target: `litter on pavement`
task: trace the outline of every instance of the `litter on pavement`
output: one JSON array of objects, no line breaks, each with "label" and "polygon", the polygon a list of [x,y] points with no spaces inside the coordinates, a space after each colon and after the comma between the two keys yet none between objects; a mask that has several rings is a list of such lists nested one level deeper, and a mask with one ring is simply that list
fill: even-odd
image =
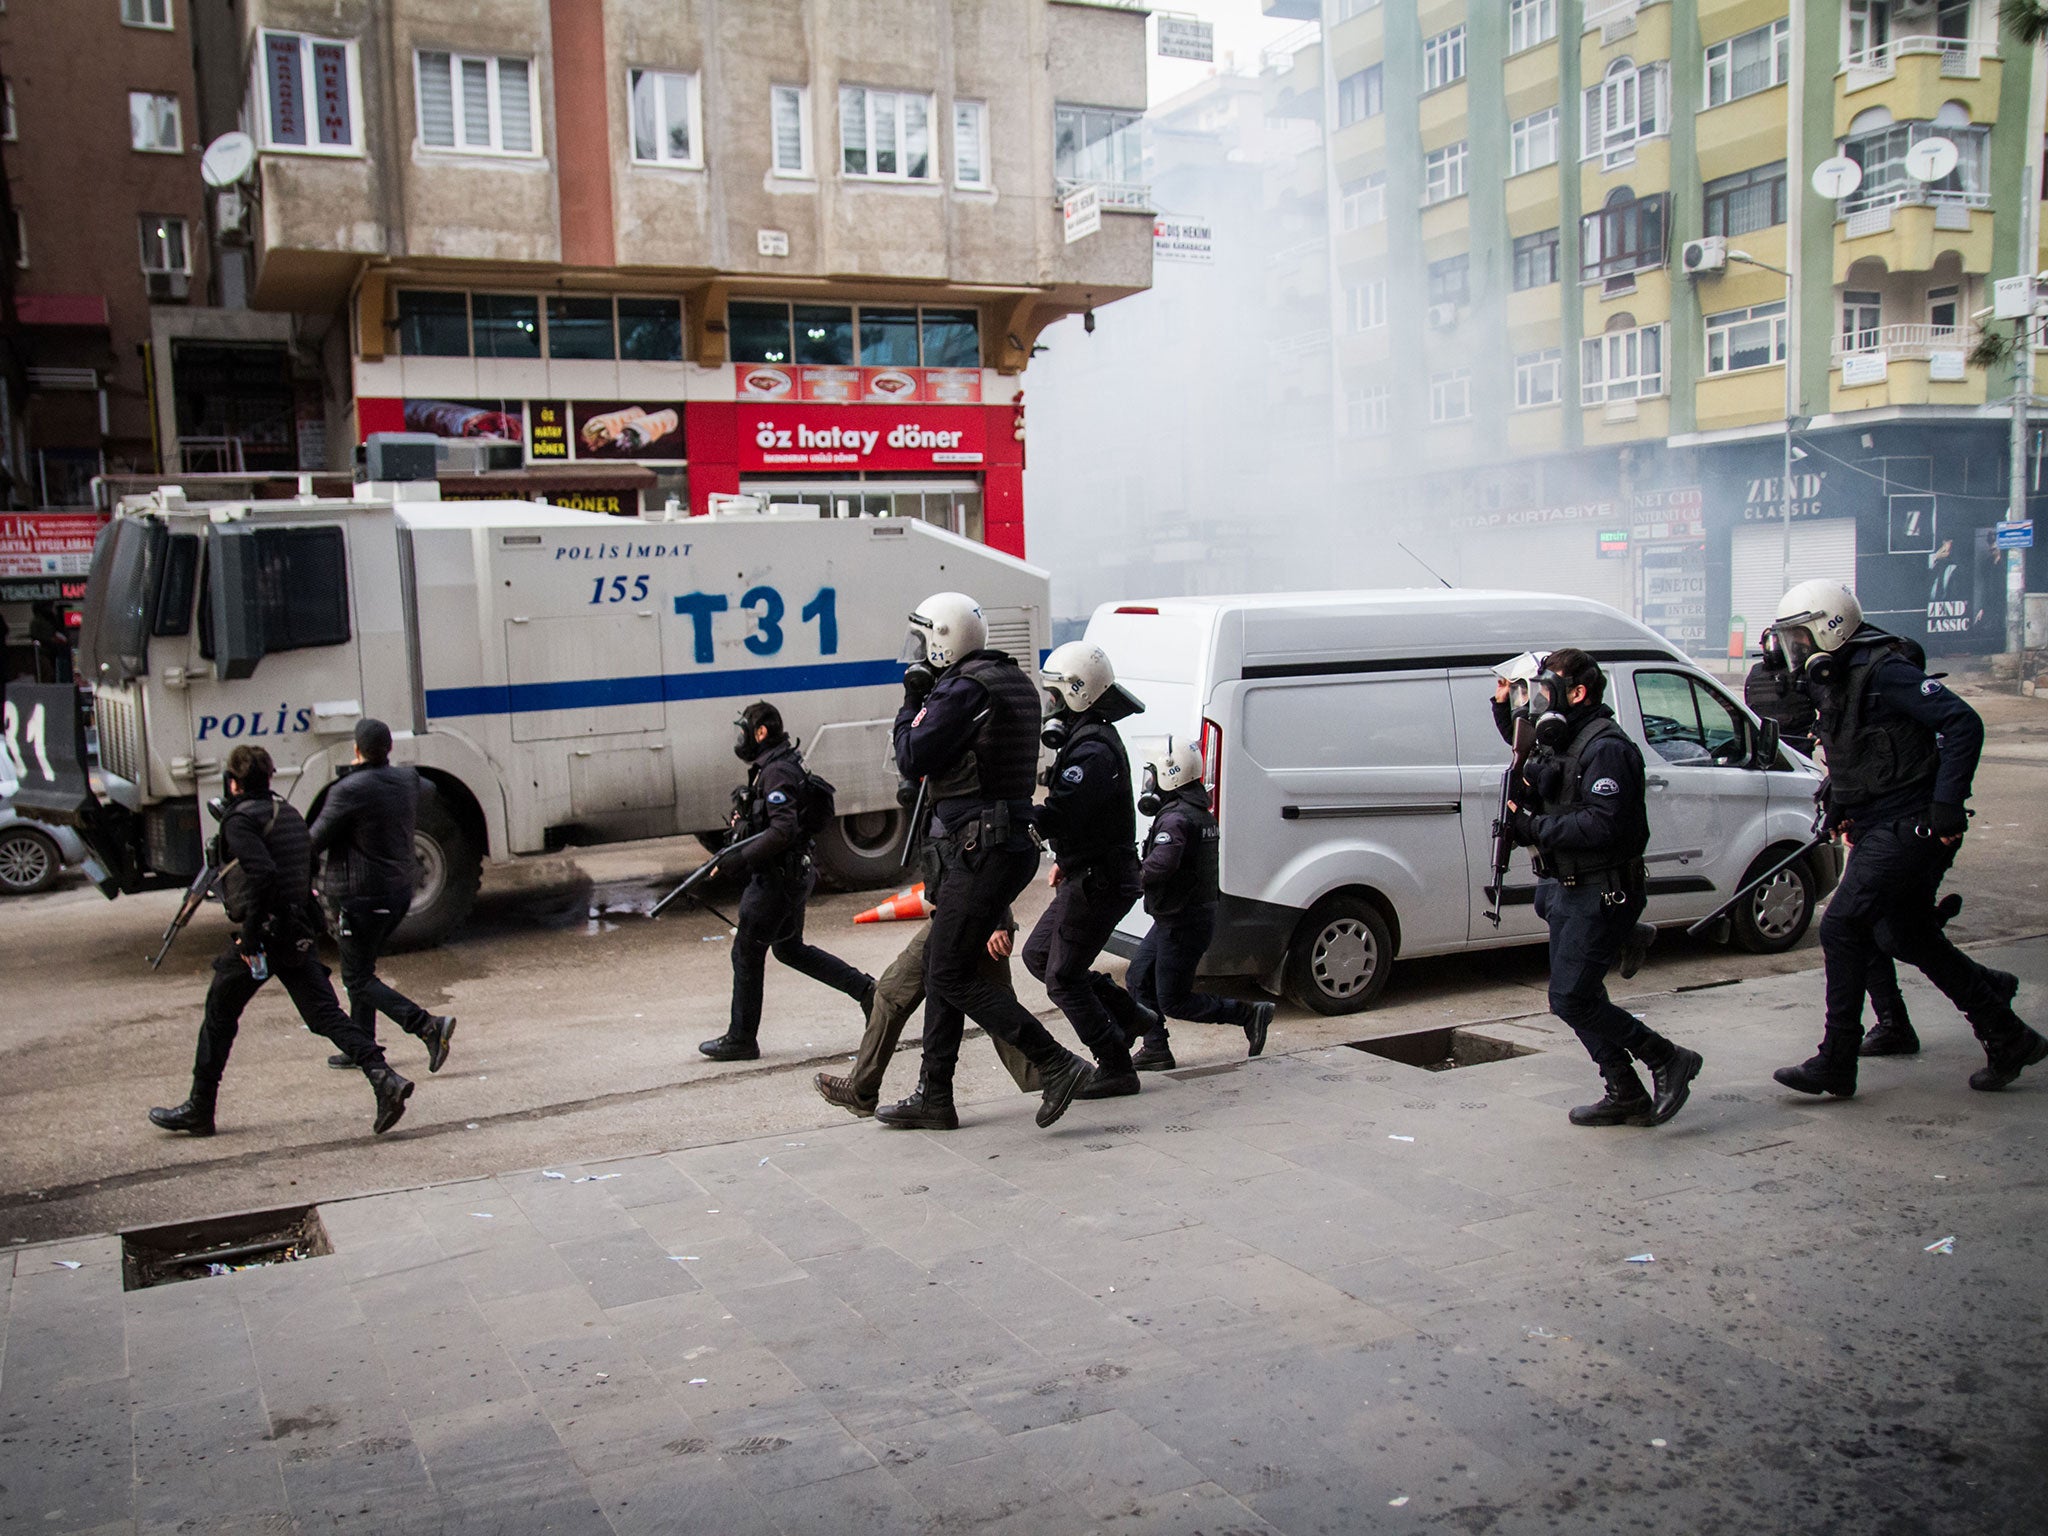
[{"label": "litter on pavement", "polygon": [[69,1270],[76,1270],[82,1267],[81,1261],[71,1261],[59,1260],[57,1261],[52,1261],[55,1266],[65,1268]]},{"label": "litter on pavement", "polygon": [[1410,1143],[1414,1142],[1415,1138],[1411,1135],[1390,1134],[1388,1139]]},{"label": "litter on pavement", "polygon": [[1648,1252],[1629,1257],[1625,1262],[1635,1264],[1646,1264],[1654,1262],[1654,1255]]},{"label": "litter on pavement", "polygon": [[1954,1250],[1955,1236],[1951,1235],[1925,1247],[1924,1251],[1931,1254],[1953,1255]]}]

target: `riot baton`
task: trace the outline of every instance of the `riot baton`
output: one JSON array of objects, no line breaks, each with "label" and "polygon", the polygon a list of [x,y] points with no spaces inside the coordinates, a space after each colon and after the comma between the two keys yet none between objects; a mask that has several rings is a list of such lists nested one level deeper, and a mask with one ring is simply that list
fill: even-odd
[{"label": "riot baton", "polygon": [[1719,907],[1689,926],[1686,931],[1688,935],[1696,935],[1728,914],[1757,890],[1765,885],[1796,863],[1832,840],[1832,831],[1822,831],[1765,872],[1746,884]]},{"label": "riot baton", "polygon": [[[667,907],[682,897],[693,893],[695,887],[708,879],[725,856],[746,848],[767,835],[766,829],[729,845],[715,854],[658,902],[649,912],[650,918],[658,917]],[[732,928],[738,925],[700,897],[692,897]]]}]

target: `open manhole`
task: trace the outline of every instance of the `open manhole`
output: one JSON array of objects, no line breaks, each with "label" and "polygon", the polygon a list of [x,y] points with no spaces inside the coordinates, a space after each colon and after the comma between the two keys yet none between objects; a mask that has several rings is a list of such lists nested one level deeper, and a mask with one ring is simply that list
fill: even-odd
[{"label": "open manhole", "polygon": [[132,1230],[122,1234],[124,1290],[130,1291],[233,1272],[258,1265],[278,1264],[331,1253],[332,1248],[314,1206],[298,1206]]},{"label": "open manhole", "polygon": [[1444,1027],[1346,1043],[1349,1048],[1436,1073],[1538,1053],[1535,1049],[1478,1034],[1463,1028]]}]

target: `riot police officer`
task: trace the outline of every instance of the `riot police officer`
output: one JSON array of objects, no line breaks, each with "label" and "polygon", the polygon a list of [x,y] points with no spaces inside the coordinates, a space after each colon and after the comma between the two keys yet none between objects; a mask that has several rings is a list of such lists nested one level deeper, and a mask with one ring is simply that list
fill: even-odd
[{"label": "riot police officer", "polygon": [[[1092,1068],[1057,1043],[1014,995],[987,977],[980,964],[985,944],[1038,866],[1038,852],[1029,834],[1041,712],[1035,686],[1011,656],[988,648],[986,619],[972,597],[951,592],[931,595],[912,613],[904,651],[905,695],[893,729],[898,773],[932,785],[932,807],[925,852],[926,893],[936,906],[926,957],[927,1006],[919,1086],[910,1098],[877,1111],[877,1122],[896,1128],[957,1129],[952,1087],[964,1016],[1022,1052],[1039,1070],[1043,1093],[1036,1123],[1051,1126],[1093,1077]],[[962,771],[971,753],[972,777]]]},{"label": "riot police officer", "polygon": [[1201,755],[1192,742],[1169,736],[1145,766],[1138,809],[1154,818],[1147,835],[1141,877],[1145,910],[1154,920],[1130,965],[1127,981],[1136,1000],[1158,1017],[1145,1032],[1145,1044],[1135,1063],[1138,1070],[1170,1070],[1174,1065],[1165,1018],[1239,1026],[1248,1038],[1248,1058],[1261,1055],[1276,1008],[1272,1002],[1247,1003],[1194,990],[1199,965],[1213,937],[1219,891],[1219,834],[1203,780]]},{"label": "riot police officer", "polygon": [[[1535,746],[1511,795],[1508,827],[1516,842],[1534,847],[1537,872],[1536,912],[1549,925],[1550,1009],[1574,1030],[1600,1070],[1607,1090],[1598,1102],[1569,1111],[1570,1123],[1583,1126],[1664,1124],[1682,1108],[1703,1062],[1701,1056],[1660,1036],[1609,999],[1603,978],[1636,939],[1646,900],[1643,854],[1649,840],[1643,755],[1604,703],[1605,677],[1593,656],[1574,647],[1549,652],[1518,706],[1534,721]],[[1496,721],[1509,735],[1511,691],[1505,684],[1496,696]],[[1654,1093],[1643,1086],[1633,1060],[1651,1068]]]},{"label": "riot police officer", "polygon": [[1048,705],[1041,740],[1057,753],[1044,778],[1049,793],[1037,813],[1037,826],[1053,849],[1052,899],[1024,944],[1022,959],[1096,1059],[1096,1078],[1080,1095],[1092,1099],[1134,1094],[1141,1090],[1123,1030],[1114,1019],[1089,968],[1140,894],[1133,790],[1127,751],[1113,723],[1143,711],[1143,704],[1117,683],[1107,654],[1087,641],[1072,641],[1053,650],[1039,671]]},{"label": "riot police officer", "polygon": [[750,767],[735,832],[737,841],[757,839],[717,855],[714,862],[746,872],[732,947],[733,983],[729,1031],[699,1045],[700,1052],[716,1061],[756,1060],[766,958],[770,952],[783,964],[856,1000],[865,1016],[873,997],[874,978],[803,939],[805,907],[817,880],[810,856],[815,827],[807,811],[812,797],[824,793],[806,770],[796,743],[786,735],[778,708],[764,700],[748,705],[736,722],[735,754]]},{"label": "riot police officer", "polygon": [[1942,932],[1935,897],[1969,825],[1965,805],[1984,738],[1981,720],[1973,709],[1909,659],[1900,640],[1865,622],[1857,599],[1839,583],[1817,580],[1799,584],[1783,595],[1773,627],[1783,644],[1788,665],[1814,698],[1828,770],[1823,803],[1827,824],[1842,831],[1853,849],[1819,928],[1827,978],[1825,1032],[1817,1054],[1801,1065],[1777,1070],[1775,1080],[1802,1093],[1851,1097],[1856,1089],[1861,1006],[1873,960],[1884,954],[1914,965],[1967,1017],[1988,1058],[1969,1080],[1973,1090],[1999,1090],[2048,1056],[2048,1041],[2019,1020],[2012,1007],[2018,979],[1965,956]]}]

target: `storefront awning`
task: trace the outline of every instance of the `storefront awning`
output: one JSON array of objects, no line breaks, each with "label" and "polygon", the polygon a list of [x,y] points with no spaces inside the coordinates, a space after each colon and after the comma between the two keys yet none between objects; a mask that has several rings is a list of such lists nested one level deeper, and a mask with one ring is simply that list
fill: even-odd
[{"label": "storefront awning", "polygon": [[110,328],[107,302],[104,296],[89,294],[16,294],[14,303],[21,324],[32,326]]}]

